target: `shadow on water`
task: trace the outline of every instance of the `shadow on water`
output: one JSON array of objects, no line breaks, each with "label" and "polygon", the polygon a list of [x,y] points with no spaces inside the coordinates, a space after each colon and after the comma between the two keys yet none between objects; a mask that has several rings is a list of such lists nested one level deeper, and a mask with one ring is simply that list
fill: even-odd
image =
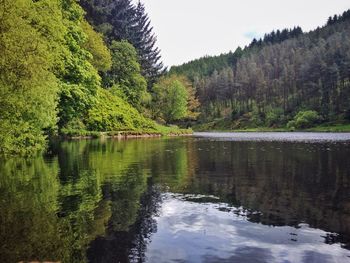
[{"label": "shadow on water", "polygon": [[320,142],[316,143],[273,141],[234,141],[211,138],[176,138],[172,139],[69,141],[52,144],[50,155],[31,160],[17,159],[0,161],[0,256],[1,262],[11,262],[41,260],[68,262],[289,262],[328,262],[349,260],[350,235],[350,147],[348,142]]}]

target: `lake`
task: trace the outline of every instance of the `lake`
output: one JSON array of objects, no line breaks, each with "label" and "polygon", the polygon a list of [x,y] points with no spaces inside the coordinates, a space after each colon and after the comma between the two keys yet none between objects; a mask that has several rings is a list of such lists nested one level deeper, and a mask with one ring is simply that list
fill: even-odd
[{"label": "lake", "polygon": [[350,262],[350,134],[316,133],[196,133],[193,137],[120,140],[109,139],[51,142],[47,155],[30,160],[22,159],[10,159],[0,161],[0,262],[39,261],[84,262],[321,262]]}]

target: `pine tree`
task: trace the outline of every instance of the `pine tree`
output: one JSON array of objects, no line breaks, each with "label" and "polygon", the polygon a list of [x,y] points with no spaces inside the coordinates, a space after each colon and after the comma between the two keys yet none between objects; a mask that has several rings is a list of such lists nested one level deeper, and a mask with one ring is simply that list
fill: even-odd
[{"label": "pine tree", "polygon": [[136,24],[135,15],[135,8],[132,4],[130,0],[117,0],[114,5],[108,18],[109,22],[113,27],[113,29],[109,38],[110,42],[114,40],[115,41],[127,40],[133,44],[133,38],[134,32],[133,32]]},{"label": "pine tree", "polygon": [[149,86],[153,85],[156,80],[164,71],[164,64],[160,61],[161,57],[159,48],[155,46],[157,40],[153,32],[153,28],[147,14],[146,14],[144,5],[139,1],[135,11],[136,20],[135,35],[134,33],[133,43],[139,54],[140,60],[141,65],[143,70],[143,75],[150,81]]},{"label": "pine tree", "polygon": [[86,0],[81,0],[81,3],[87,13],[87,19],[106,36],[108,44],[110,44],[114,41],[126,40],[136,48],[141,66],[143,75],[148,81],[148,86],[151,87],[162,73],[165,71],[164,66],[161,60],[160,50],[156,45],[157,40],[153,32],[153,28],[144,6],[140,1],[136,6],[132,4],[131,0],[100,0],[96,1]]}]

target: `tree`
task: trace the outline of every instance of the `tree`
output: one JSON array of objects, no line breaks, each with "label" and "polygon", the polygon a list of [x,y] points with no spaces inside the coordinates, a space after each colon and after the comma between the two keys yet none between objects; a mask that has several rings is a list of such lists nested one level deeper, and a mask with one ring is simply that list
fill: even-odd
[{"label": "tree", "polygon": [[149,86],[150,88],[154,84],[157,79],[164,71],[164,66],[161,61],[161,57],[159,48],[155,46],[157,40],[153,32],[153,28],[146,12],[143,4],[139,1],[136,7],[135,14],[135,20],[136,22],[134,35],[132,43],[138,51],[141,66],[143,75],[147,78]]},{"label": "tree", "polygon": [[83,46],[86,50],[90,52],[92,56],[89,60],[94,67],[99,71],[104,72],[110,70],[112,63],[110,51],[104,43],[102,35],[96,32],[90,24],[86,21],[82,21],[82,27],[84,32],[87,37],[87,39]]},{"label": "tree", "polygon": [[163,119],[166,123],[170,123],[181,119],[187,117],[188,111],[188,101],[189,95],[185,86],[181,81],[175,78],[163,78],[153,87],[154,95],[154,109],[155,117],[159,117]]},{"label": "tree", "polygon": [[81,0],[81,3],[87,13],[87,20],[91,23],[104,34],[109,44],[112,44],[113,41],[119,41],[126,40],[136,48],[143,75],[147,80],[149,89],[164,71],[164,67],[161,58],[160,51],[156,46],[156,38],[154,32],[144,6],[140,1],[135,7],[131,0],[117,0],[113,1],[101,0],[96,1],[88,0]]},{"label": "tree", "polygon": [[59,1],[49,0],[34,2],[30,0],[3,0],[0,6],[0,52],[1,56],[0,63],[0,153],[9,154],[31,154],[45,147],[45,139],[44,130],[54,130],[57,121],[56,114],[58,81],[53,73],[60,65],[59,60],[62,50],[59,44],[63,41],[64,31],[64,26],[62,22]]},{"label": "tree", "polygon": [[147,82],[141,74],[141,69],[138,60],[136,51],[134,47],[126,41],[117,42],[113,41],[111,45],[112,61],[112,68],[107,74],[106,78],[107,86],[111,87],[116,86],[124,95],[127,101],[135,107],[140,110],[142,105],[144,101],[148,96],[147,89]]},{"label": "tree", "polygon": [[[59,115],[59,128],[68,128],[73,125],[84,117],[94,104],[97,91],[101,84],[101,79],[97,71],[91,63],[93,63],[93,55],[84,47],[89,45],[88,38],[89,36],[84,32],[83,27],[84,21],[83,16],[84,12],[80,6],[74,1],[64,0],[62,6],[63,20],[66,27],[65,40],[62,46],[66,48],[63,58],[63,68],[55,74],[60,80]],[[90,37],[92,35],[90,31]]]}]

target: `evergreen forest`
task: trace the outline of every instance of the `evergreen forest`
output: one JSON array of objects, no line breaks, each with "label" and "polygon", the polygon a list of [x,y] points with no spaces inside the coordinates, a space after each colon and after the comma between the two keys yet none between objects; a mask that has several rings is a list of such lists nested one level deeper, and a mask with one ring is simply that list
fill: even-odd
[{"label": "evergreen forest", "polygon": [[253,39],[249,45],[243,48],[238,48],[233,52],[216,56],[207,56],[170,69],[170,74],[184,75],[193,83],[201,105],[200,122],[205,129],[241,129],[263,127],[272,128],[305,129],[324,124],[332,125],[341,124],[346,126],[350,121],[350,9],[339,15],[331,16],[325,25],[305,34],[300,27],[273,31],[260,39]]}]

